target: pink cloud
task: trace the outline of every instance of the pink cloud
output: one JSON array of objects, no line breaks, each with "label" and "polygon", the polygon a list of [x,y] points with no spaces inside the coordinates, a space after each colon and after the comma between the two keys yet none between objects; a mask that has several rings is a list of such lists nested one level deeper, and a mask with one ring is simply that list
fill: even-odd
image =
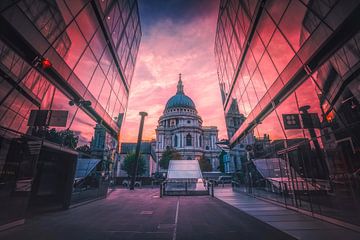
[{"label": "pink cloud", "polygon": [[136,141],[140,118],[138,112],[146,110],[149,114],[145,121],[143,139],[148,140],[155,137],[155,129],[159,118],[162,114],[167,100],[176,93],[176,86],[178,79],[178,74],[182,73],[185,94],[192,98],[200,115],[204,121],[203,125],[210,125],[219,127],[219,138],[226,138],[226,132],[224,116],[217,76],[214,55],[214,44],[217,16],[217,8],[207,14],[207,15],[189,22],[180,24],[167,19],[152,26],[149,30],[149,34],[142,39],[136,65],[134,76],[131,87],[127,113],[122,129],[122,141]]}]

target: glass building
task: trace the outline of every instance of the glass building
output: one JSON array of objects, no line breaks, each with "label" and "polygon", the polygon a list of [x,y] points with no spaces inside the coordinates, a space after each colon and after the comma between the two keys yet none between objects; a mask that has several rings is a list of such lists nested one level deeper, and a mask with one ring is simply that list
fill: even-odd
[{"label": "glass building", "polygon": [[[22,223],[25,211],[37,207],[44,207],[45,203],[66,208],[70,203],[73,189],[84,191],[90,189],[94,190],[92,195],[106,194],[109,177],[106,171],[114,160],[122,119],[126,111],[128,96],[142,33],[140,23],[137,0],[30,0],[10,1],[0,1],[0,194],[0,228],[8,226],[11,222]],[[86,179],[74,179],[78,159],[89,159],[93,157],[91,146],[101,146],[104,151],[100,155],[97,147],[96,152],[100,165],[94,166],[97,161],[82,161],[82,169],[88,162],[91,166],[91,176]]]},{"label": "glass building", "polygon": [[254,141],[247,149],[247,156],[242,161],[242,170],[239,174],[239,190],[283,204],[290,208],[305,210],[312,215],[342,224],[360,226],[360,60],[360,1],[290,0],[274,1],[222,0],[220,4],[215,43],[215,55],[225,114],[231,115],[233,100],[238,106],[239,111],[245,118],[234,132],[229,135],[230,144],[233,149],[249,136],[254,137]]}]

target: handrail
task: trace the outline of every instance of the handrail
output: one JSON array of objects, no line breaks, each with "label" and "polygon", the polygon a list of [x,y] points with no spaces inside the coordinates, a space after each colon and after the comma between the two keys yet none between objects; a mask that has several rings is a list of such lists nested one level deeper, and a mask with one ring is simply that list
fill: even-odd
[{"label": "handrail", "polygon": [[[205,190],[210,196],[214,197],[214,184],[210,181],[204,180],[204,184]],[[160,194],[160,198],[162,198],[164,196],[168,195],[166,192],[166,185],[169,183],[173,183],[173,182],[166,180],[165,180],[160,183],[159,188]],[[179,181],[178,183],[182,183],[185,185],[183,185],[184,187],[182,191],[185,191],[185,195],[189,195],[188,194],[193,191],[190,189],[189,191],[189,188],[188,183],[192,183],[188,181],[182,181],[184,182]],[[176,183],[175,181],[174,183]],[[170,195],[172,195],[171,193]]]}]

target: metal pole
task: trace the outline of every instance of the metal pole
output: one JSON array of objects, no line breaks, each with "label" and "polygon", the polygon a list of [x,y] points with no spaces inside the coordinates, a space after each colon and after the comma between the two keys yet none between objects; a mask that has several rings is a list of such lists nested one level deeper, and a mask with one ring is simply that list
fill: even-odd
[{"label": "metal pole", "polygon": [[137,142],[135,154],[135,159],[136,159],[132,177],[131,180],[130,186],[130,190],[134,190],[135,179],[136,177],[138,167],[138,163],[140,154],[140,149],[142,137],[144,122],[145,116],[149,115],[145,112],[140,112],[139,114],[141,117]]},{"label": "metal pole", "polygon": [[[321,176],[315,176],[318,177],[324,177],[325,179],[329,179],[329,170],[324,158],[322,154],[322,152],[316,133],[314,129],[314,126],[309,126],[308,131],[313,142],[315,149],[315,153],[317,157],[316,162],[315,160],[316,166],[316,172]],[[309,119],[311,119],[310,113],[308,111],[310,108],[309,104],[301,107],[299,109],[303,114],[303,115]]]},{"label": "metal pole", "polygon": [[159,164],[160,158],[159,160],[158,149],[160,148],[159,144],[160,146],[160,141],[156,141],[156,165],[157,163],[156,168],[156,170],[159,175],[160,168]]},{"label": "metal pole", "polygon": [[160,198],[162,198],[163,194],[163,183],[160,183],[159,187],[160,185]]},{"label": "metal pole", "polygon": [[211,183],[211,194],[212,192],[211,196],[214,197],[214,185],[215,184]]}]

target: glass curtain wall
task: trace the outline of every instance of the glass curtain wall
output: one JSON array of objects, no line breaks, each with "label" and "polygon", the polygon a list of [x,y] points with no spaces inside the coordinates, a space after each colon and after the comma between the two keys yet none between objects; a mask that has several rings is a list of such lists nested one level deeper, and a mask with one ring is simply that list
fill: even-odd
[{"label": "glass curtain wall", "polygon": [[246,159],[242,161],[243,168],[241,183],[247,186],[241,189],[249,193],[286,204],[288,206],[302,209],[325,216],[360,225],[360,104],[360,78],[359,74],[360,50],[360,30],[358,25],[360,10],[359,3],[343,1],[310,1],[292,0],[288,1],[221,1],[215,43],[215,54],[218,68],[219,82],[222,93],[225,113],[229,111],[232,102],[236,101],[240,112],[246,118],[230,139],[230,143],[234,148],[238,142],[250,135],[255,137],[253,148],[249,151]]},{"label": "glass curtain wall", "polygon": [[[118,122],[126,112],[128,96],[142,34],[139,17],[137,0],[125,0],[72,1],[68,0],[22,0],[20,1],[6,1],[0,4],[0,24],[2,30],[0,34],[0,190],[0,207],[6,209],[8,205],[4,203],[19,205],[19,209],[26,208],[34,179],[34,170],[47,172],[46,168],[40,169],[38,163],[52,161],[48,156],[46,149],[56,149],[60,153],[69,151],[78,158],[93,158],[100,159],[102,164],[96,168],[97,174],[91,181],[109,181],[109,172],[115,156],[117,138],[121,127]],[[68,112],[66,124],[62,127],[54,126],[27,126],[31,110],[60,110]],[[91,148],[97,124],[101,126],[105,133],[101,151]],[[24,217],[20,214],[13,212],[18,217],[0,220],[0,225]],[[23,176],[29,184],[26,189],[17,187]],[[32,149],[32,141],[40,143],[38,151]],[[9,170],[9,162],[15,162],[11,166],[18,170]],[[22,157],[15,159],[17,150]],[[44,66],[44,60],[48,60],[49,66]],[[15,201],[20,194],[23,200]],[[23,169],[22,164],[32,167]],[[29,150],[31,157],[25,157]],[[39,160],[40,154],[44,159]]]}]

